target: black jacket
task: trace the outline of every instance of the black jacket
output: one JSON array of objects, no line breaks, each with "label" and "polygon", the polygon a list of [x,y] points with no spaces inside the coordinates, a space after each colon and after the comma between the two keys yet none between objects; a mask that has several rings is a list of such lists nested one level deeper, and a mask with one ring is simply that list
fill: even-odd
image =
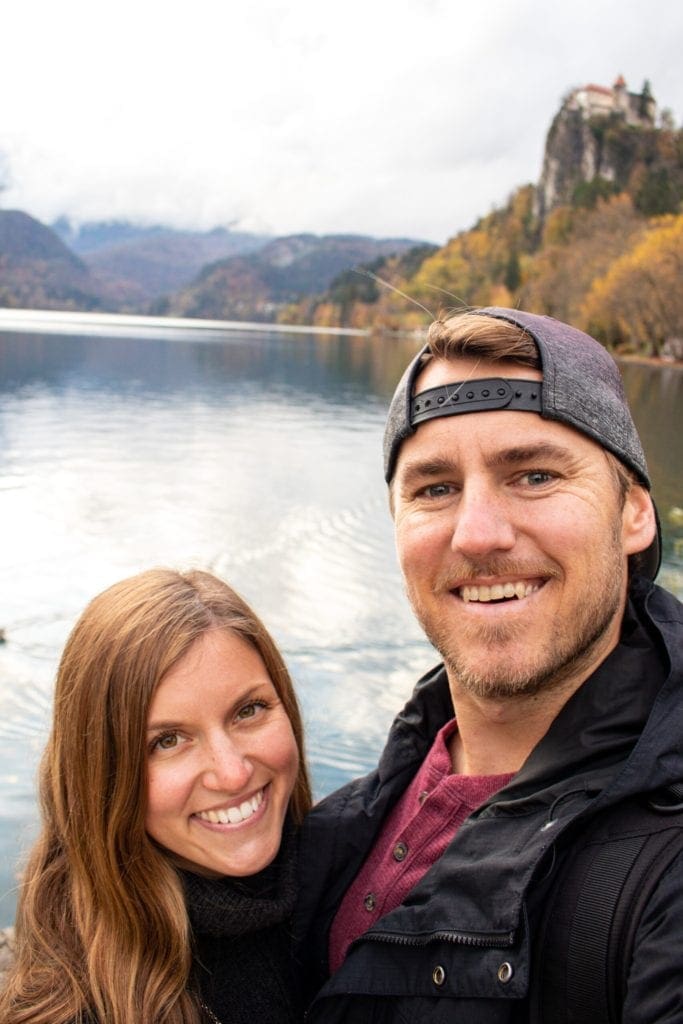
[{"label": "black jacket", "polygon": [[[570,699],[512,781],[466,820],[444,853],[400,906],[383,917],[353,945],[341,969],[326,982],[329,928],[340,901],[371,848],[386,817],[415,774],[437,732],[453,713],[445,670],[440,666],[420,680],[411,699],[394,723],[378,769],[327,798],[312,811],[304,827],[298,921],[304,963],[313,988],[325,982],[309,1012],[308,1024],[418,1024],[423,1021],[474,1024],[526,1021],[534,935],[557,862],[582,826],[605,808],[635,794],[656,791],[683,778],[683,606],[667,592],[636,579],[624,620],[620,644]],[[638,931],[623,1024],[683,1023],[683,861],[680,857],[662,880]]]}]

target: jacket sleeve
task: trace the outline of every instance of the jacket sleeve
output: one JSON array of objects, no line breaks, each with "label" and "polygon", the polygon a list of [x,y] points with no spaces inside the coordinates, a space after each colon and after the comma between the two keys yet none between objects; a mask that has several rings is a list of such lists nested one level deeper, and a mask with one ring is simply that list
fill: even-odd
[{"label": "jacket sleeve", "polygon": [[632,964],[629,972],[622,1024],[683,1024],[683,854],[681,852],[664,873],[643,914],[636,933]]}]

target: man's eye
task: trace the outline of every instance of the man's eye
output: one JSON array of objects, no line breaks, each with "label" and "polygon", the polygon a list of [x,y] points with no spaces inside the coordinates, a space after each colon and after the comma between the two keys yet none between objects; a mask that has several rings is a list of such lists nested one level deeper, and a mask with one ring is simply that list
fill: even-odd
[{"label": "man's eye", "polygon": [[525,481],[532,486],[539,486],[547,483],[555,479],[555,475],[547,471],[539,471],[529,471],[524,476]]},{"label": "man's eye", "polygon": [[448,484],[433,484],[424,488],[421,493],[427,497],[436,499],[448,496],[452,491],[452,486]]}]

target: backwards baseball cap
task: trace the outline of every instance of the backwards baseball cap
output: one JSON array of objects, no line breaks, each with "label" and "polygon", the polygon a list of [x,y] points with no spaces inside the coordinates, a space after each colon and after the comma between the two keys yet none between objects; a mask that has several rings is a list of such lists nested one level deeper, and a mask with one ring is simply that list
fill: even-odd
[{"label": "backwards baseball cap", "polygon": [[[405,439],[415,433],[420,423],[432,418],[482,411],[515,410],[535,412],[544,418],[560,421],[588,436],[613,454],[636,475],[637,480],[650,491],[651,487],[644,451],[629,409],[618,367],[605,348],[587,334],[550,317],[497,307],[468,311],[472,314],[506,321],[525,330],[534,342],[540,357],[542,382],[492,377],[457,382],[413,395],[415,383],[424,366],[429,346],[425,346],[408,366],[396,389],[390,406],[384,437],[384,458],[385,478],[388,484],[393,477],[400,448]],[[661,528],[655,507],[656,535],[648,549],[639,555],[639,571],[651,579],[655,578],[661,562]]]}]

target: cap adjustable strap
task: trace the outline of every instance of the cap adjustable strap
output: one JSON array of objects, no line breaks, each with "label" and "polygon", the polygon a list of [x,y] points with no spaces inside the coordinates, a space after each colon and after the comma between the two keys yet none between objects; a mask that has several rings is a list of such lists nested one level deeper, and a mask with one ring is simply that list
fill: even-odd
[{"label": "cap adjustable strap", "polygon": [[497,410],[526,411],[540,413],[542,409],[542,383],[537,380],[486,378],[453,383],[425,390],[412,399],[410,407],[410,424],[415,426],[429,419],[463,413]]}]

